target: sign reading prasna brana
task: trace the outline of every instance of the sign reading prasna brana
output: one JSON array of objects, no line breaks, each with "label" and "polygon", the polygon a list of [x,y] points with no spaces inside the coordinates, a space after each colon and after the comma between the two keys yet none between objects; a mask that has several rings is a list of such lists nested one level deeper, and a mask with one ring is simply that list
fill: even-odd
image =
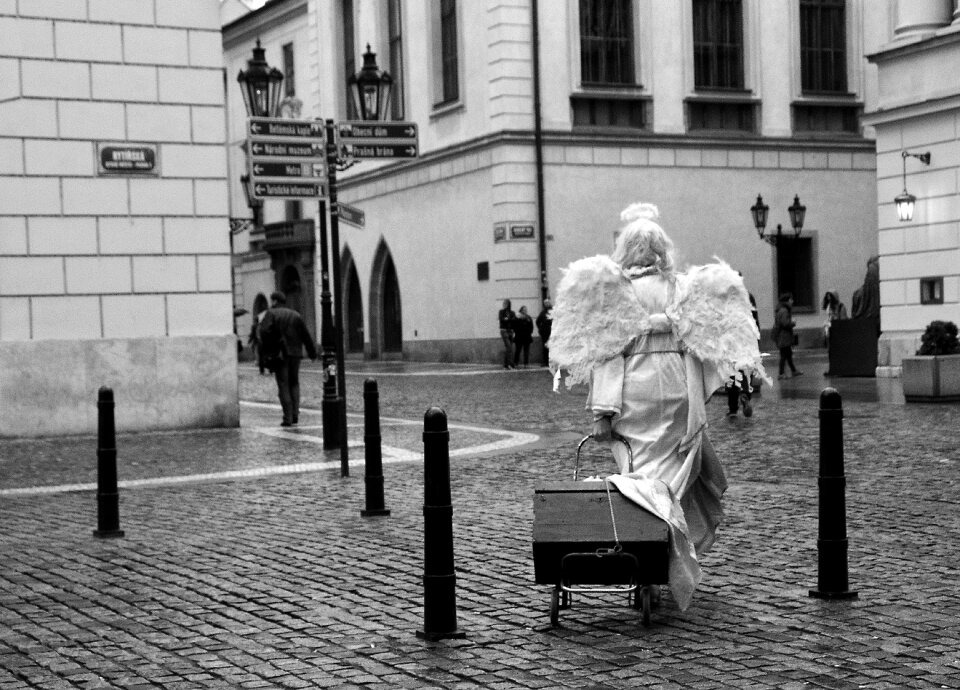
[{"label": "sign reading prasna brana", "polygon": [[157,144],[122,142],[97,142],[97,163],[98,175],[137,175],[158,176],[160,172],[158,149]]}]

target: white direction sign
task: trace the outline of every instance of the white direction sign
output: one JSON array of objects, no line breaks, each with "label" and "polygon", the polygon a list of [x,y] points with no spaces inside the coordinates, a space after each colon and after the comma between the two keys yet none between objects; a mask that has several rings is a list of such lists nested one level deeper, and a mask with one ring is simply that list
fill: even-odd
[{"label": "white direction sign", "polygon": [[277,136],[284,137],[296,137],[324,141],[324,125],[323,121],[303,120],[293,120],[281,118],[249,117],[248,122],[248,136],[253,137]]},{"label": "white direction sign", "polygon": [[324,184],[327,174],[324,123],[320,121],[251,117],[247,121],[249,171],[253,196],[262,199],[301,199],[326,195]]},{"label": "white direction sign", "polygon": [[345,147],[348,156],[356,158],[414,158],[418,156],[418,130],[415,122],[391,122],[345,121],[337,124],[337,133],[340,141]]}]

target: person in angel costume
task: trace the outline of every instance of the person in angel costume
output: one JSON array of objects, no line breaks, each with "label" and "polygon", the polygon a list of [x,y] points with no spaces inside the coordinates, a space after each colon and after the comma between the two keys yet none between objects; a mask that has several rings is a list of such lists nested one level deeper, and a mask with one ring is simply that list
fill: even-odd
[{"label": "person in angel costume", "polygon": [[[565,270],[556,292],[550,362],[558,387],[563,368],[568,386],[589,382],[587,408],[593,415],[593,437],[610,446],[620,472],[608,478],[624,495],[667,522],[670,528],[669,586],[681,610],[687,608],[702,574],[696,557],[709,551],[723,516],[721,499],[727,485],[723,470],[707,434],[706,402],[729,376],[755,373],[767,381],[758,347],[759,335],[742,277],[721,260],[676,272],[673,243],[657,221],[660,216],[655,205],[637,202],[621,212],[622,227],[611,256],[601,255],[575,261]],[[616,434],[628,440],[632,450],[632,472],[626,446],[614,439]]]}]

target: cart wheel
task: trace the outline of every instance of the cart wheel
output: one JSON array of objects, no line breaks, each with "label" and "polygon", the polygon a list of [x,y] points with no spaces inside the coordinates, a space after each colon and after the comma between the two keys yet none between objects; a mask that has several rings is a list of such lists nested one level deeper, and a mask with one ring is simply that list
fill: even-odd
[{"label": "cart wheel", "polygon": [[649,627],[651,619],[651,591],[649,586],[645,586],[641,588],[642,608],[642,622],[645,627]]},{"label": "cart wheel", "polygon": [[551,596],[550,621],[552,626],[556,627],[559,623],[559,589],[556,588],[552,591]]}]

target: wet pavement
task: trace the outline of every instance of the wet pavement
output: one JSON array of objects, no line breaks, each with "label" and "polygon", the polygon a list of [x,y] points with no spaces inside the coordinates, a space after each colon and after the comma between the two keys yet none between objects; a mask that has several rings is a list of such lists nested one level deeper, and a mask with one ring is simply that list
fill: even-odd
[{"label": "wet pavement", "polygon": [[[960,453],[957,448],[960,405],[903,404],[898,379],[825,378],[822,354],[802,351],[796,359],[805,376],[760,388],[752,418],[727,418],[725,400],[716,397],[708,406],[712,439],[727,471],[726,518],[714,550],[701,559],[705,576],[690,608],[681,613],[667,591],[648,629],[622,595],[577,597],[554,629],[549,623],[550,588],[534,584],[532,554],[533,491],[540,483],[571,474],[575,446],[587,426],[582,390],[551,392],[549,374],[540,367],[511,372],[475,365],[347,362],[350,473],[343,475],[339,451],[322,449],[320,372],[311,364],[304,373],[305,410],[297,430],[281,430],[271,378],[246,365],[241,370],[242,424],[240,429],[117,435],[122,539],[96,539],[96,438],[0,440],[0,688],[723,688],[960,688]],[[450,427],[457,630],[465,637],[428,642],[415,635],[424,629],[423,414],[433,404],[446,410]],[[835,602],[808,596],[817,583],[819,437],[818,398],[827,385],[842,393],[849,584],[859,597]],[[379,383],[387,517],[365,517],[362,384],[370,376]],[[584,464],[605,471],[610,461],[590,451]]]}]

